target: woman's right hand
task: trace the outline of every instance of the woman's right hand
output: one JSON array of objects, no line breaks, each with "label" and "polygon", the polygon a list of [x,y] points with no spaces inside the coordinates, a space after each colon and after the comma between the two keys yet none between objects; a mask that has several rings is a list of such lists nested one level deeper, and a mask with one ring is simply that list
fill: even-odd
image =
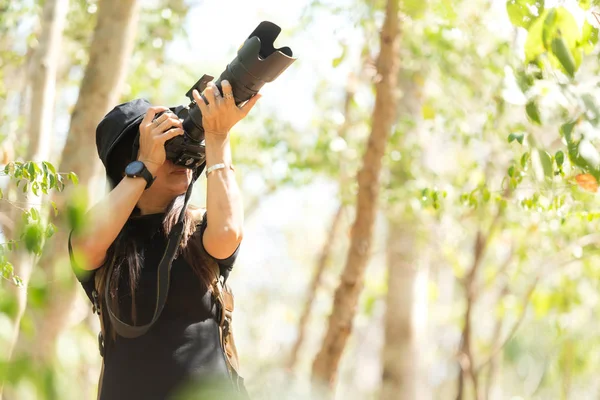
[{"label": "woman's right hand", "polygon": [[[155,175],[157,170],[162,166],[166,159],[166,153],[164,145],[167,140],[184,133],[181,121],[176,114],[172,113],[168,108],[160,106],[156,106],[148,109],[146,114],[139,127],[140,135],[139,143],[138,160],[144,163],[151,173]],[[156,114],[164,111],[164,113],[154,120]]]}]

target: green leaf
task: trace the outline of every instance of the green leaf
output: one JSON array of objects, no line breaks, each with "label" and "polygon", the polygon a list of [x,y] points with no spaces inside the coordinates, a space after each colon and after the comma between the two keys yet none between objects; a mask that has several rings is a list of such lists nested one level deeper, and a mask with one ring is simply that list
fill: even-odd
[{"label": "green leaf", "polygon": [[510,143],[516,140],[521,144],[523,144],[524,133],[520,132],[515,132],[517,133],[511,133],[508,137],[508,142]]},{"label": "green leaf", "polygon": [[535,81],[534,77],[533,76],[522,69],[518,69],[516,73],[516,77],[517,83],[522,92],[525,93],[534,85]]},{"label": "green leaf", "polygon": [[35,167],[35,164],[32,162],[28,162],[27,165],[27,170],[29,174],[31,180],[35,180],[37,175]]},{"label": "green leaf", "polygon": [[62,191],[64,188],[64,179],[62,175],[60,174],[56,174],[56,178],[57,182],[56,184],[56,188],[58,191]]},{"label": "green leaf", "polygon": [[43,247],[43,241],[44,231],[39,223],[32,223],[26,226],[23,236],[23,240],[25,244],[26,249],[31,252],[36,254],[40,253]]},{"label": "green leaf", "polygon": [[564,38],[566,42],[566,46],[570,49],[574,49],[576,46],[578,41],[581,36],[579,28],[575,19],[571,13],[565,7],[557,7],[550,10],[550,11],[545,18],[542,33],[543,42],[546,49],[550,50],[553,39],[560,37]]},{"label": "green leaf", "polygon": [[591,5],[591,0],[578,0],[578,6],[585,10],[589,9]]},{"label": "green leaf", "polygon": [[56,175],[54,174],[50,174],[49,176],[49,180],[50,182],[49,187],[50,189],[55,188],[57,184]]},{"label": "green leaf", "polygon": [[569,77],[573,78],[577,69],[574,58],[570,50],[567,46],[566,41],[561,37],[557,38],[553,38],[551,46],[552,52],[556,57],[558,59],[563,70]]},{"label": "green leaf", "polygon": [[30,210],[31,217],[34,221],[37,220],[39,221],[40,220],[40,216],[38,210],[34,207],[33,206]]},{"label": "green leaf", "polygon": [[546,52],[542,39],[542,33],[544,25],[544,21],[545,17],[548,13],[546,9],[541,16],[537,19],[534,22],[529,28],[524,48],[525,53],[526,63],[529,63],[535,61],[537,57]]},{"label": "green leaf", "polygon": [[531,121],[539,125],[541,125],[541,120],[539,110],[535,101],[531,99],[526,105],[526,111],[527,115],[530,120]]},{"label": "green leaf", "polygon": [[24,224],[28,224],[31,217],[31,215],[29,211],[27,210],[23,210],[21,214],[21,217]]},{"label": "green leaf", "polygon": [[509,17],[512,24],[527,29],[544,10],[544,0],[508,0],[506,6]]},{"label": "green leaf", "polygon": [[554,174],[553,173],[553,163],[551,155],[547,152],[540,149],[538,150],[541,164],[546,178],[552,178]]},{"label": "green leaf", "polygon": [[70,180],[76,185],[79,183],[78,177],[74,172],[70,172],[67,177]]},{"label": "green leaf", "polygon": [[3,277],[7,279],[11,277],[12,276],[14,272],[14,268],[12,264],[6,260],[4,259],[0,265],[1,272]]},{"label": "green leaf", "polygon": [[557,165],[559,168],[563,166],[564,162],[564,154],[561,150],[557,151],[554,158],[555,158]]},{"label": "green leaf", "polygon": [[51,201],[51,206],[53,207],[54,211],[54,216],[56,217],[58,214],[58,209],[56,203],[53,201]]},{"label": "green leaf", "polygon": [[593,51],[595,47],[598,42],[599,34],[599,29],[590,24],[588,21],[585,21],[583,26],[581,39],[579,43],[585,53],[585,54],[589,54]]},{"label": "green leaf", "polygon": [[568,144],[572,139],[572,133],[574,128],[577,123],[577,121],[571,121],[564,124],[560,126],[560,135],[564,137]]},{"label": "green leaf", "polygon": [[37,163],[33,162],[32,163],[36,176],[44,174],[43,173],[41,169]]},{"label": "green leaf", "polygon": [[43,161],[42,164],[47,167],[49,171],[53,174],[56,174],[56,170],[54,166],[50,163],[46,161]]},{"label": "green leaf", "polygon": [[51,223],[49,223],[45,231],[46,238],[49,238],[53,236],[56,232],[56,230],[57,230],[55,225]]},{"label": "green leaf", "polygon": [[45,176],[49,175],[49,169],[46,162],[42,162],[42,169],[44,173],[44,177]]},{"label": "green leaf", "polygon": [[15,275],[14,277],[13,275],[13,282],[15,286],[19,287],[23,287],[23,282],[21,278]]},{"label": "green leaf", "polygon": [[528,152],[526,153],[525,153],[521,156],[520,163],[522,168],[525,169],[530,158],[530,153]]},{"label": "green leaf", "polygon": [[33,182],[31,187],[32,191],[33,192],[35,196],[39,196],[39,184],[36,180],[36,182]]}]

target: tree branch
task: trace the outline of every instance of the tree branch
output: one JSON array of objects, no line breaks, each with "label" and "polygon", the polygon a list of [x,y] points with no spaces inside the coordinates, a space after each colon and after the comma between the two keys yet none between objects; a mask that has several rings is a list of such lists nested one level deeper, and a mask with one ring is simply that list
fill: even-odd
[{"label": "tree branch", "polygon": [[479,365],[475,370],[477,374],[503,349],[514,336],[522,323],[525,317],[528,305],[532,294],[536,287],[539,280],[538,276],[530,286],[524,297],[523,302],[523,310],[521,314],[513,326],[510,330],[508,335],[502,343],[496,346],[486,360]]},{"label": "tree branch", "polygon": [[499,207],[485,235],[479,228],[475,237],[473,262],[468,274],[463,281],[464,287],[466,294],[467,305],[465,313],[465,318],[458,358],[460,367],[457,400],[462,400],[464,392],[464,385],[465,373],[466,371],[472,382],[475,399],[479,399],[477,372],[474,367],[474,359],[471,346],[471,315],[477,298],[479,294],[475,286],[478,271],[484,257],[492,236],[499,223],[503,213],[503,208]]}]

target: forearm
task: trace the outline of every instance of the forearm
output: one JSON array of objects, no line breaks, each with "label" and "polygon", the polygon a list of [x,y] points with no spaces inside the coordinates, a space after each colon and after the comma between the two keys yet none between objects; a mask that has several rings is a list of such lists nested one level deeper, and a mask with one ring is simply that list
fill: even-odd
[{"label": "forearm", "polygon": [[94,269],[102,265],[108,249],[116,238],[128,219],[135,206],[145,189],[146,181],[140,178],[123,178],[119,184],[101,201],[91,208],[86,215],[87,220],[86,227],[82,232],[74,232],[72,239],[73,249],[85,258],[79,268]]},{"label": "forearm", "polygon": [[217,258],[226,258],[232,253],[241,241],[243,233],[243,203],[240,190],[233,171],[229,167],[232,163],[231,150],[228,135],[213,135],[206,133],[206,167],[221,163],[225,164],[227,168],[214,170],[207,178],[207,199],[206,203],[207,215],[207,224],[206,237],[204,238],[205,246],[211,255]]}]

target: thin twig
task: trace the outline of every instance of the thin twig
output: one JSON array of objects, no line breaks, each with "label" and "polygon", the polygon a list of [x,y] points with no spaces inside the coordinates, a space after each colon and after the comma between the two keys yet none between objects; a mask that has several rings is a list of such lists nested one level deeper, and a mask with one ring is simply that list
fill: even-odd
[{"label": "thin twig", "polygon": [[523,310],[521,314],[509,332],[505,340],[494,349],[485,361],[475,368],[476,373],[478,373],[503,349],[514,336],[522,323],[525,317],[526,313],[530,300],[532,294],[539,281],[539,277],[537,277],[531,285],[526,293],[524,297],[523,306]]}]

